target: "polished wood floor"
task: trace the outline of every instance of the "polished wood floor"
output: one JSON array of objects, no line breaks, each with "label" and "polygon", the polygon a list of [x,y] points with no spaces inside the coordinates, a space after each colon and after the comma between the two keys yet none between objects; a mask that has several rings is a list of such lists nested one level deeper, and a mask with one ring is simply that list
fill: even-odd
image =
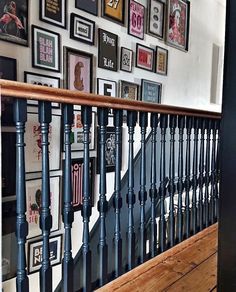
[{"label": "polished wood floor", "polygon": [[133,291],[148,292],[154,291],[157,292],[161,291],[176,292],[196,292],[217,291],[216,285],[217,248],[217,223],[162,254],[143,264],[112,282],[96,291],[102,292],[107,291],[125,291],[129,292]]}]

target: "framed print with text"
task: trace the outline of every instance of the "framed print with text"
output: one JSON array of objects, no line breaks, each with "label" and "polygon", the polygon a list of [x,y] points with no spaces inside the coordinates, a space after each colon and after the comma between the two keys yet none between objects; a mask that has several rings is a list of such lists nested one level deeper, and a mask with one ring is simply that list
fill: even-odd
[{"label": "framed print with text", "polygon": [[160,0],[149,0],[148,3],[148,15],[147,28],[147,32],[151,35],[161,39],[165,38],[164,37],[165,15],[165,3],[164,3]]},{"label": "framed print with text", "polygon": [[139,96],[139,86],[138,84],[125,81],[121,80],[120,83],[120,97],[123,98],[134,100],[138,100]]},{"label": "framed print with text", "polygon": [[97,94],[100,95],[108,96],[112,97],[116,97],[117,95],[117,85],[116,81],[109,80],[105,79],[98,78],[97,81]]},{"label": "framed print with text", "polygon": [[124,15],[125,5],[125,0],[102,0],[102,8],[103,16],[110,19],[120,23],[123,24],[124,24],[124,19],[125,13]]},{"label": "framed print with text", "polygon": [[98,0],[75,0],[75,7],[89,13],[97,16],[98,14]]},{"label": "framed print with text", "polygon": [[154,70],[154,50],[151,48],[144,46],[140,44],[136,44],[136,67],[142,69],[147,70],[153,72]]},{"label": "framed print with text", "polygon": [[133,60],[133,51],[127,48],[123,47],[121,47],[120,58],[120,70],[128,72],[132,72]]},{"label": "framed print with text", "polygon": [[129,0],[128,11],[129,11],[128,16],[128,34],[129,34],[140,39],[144,39],[144,23],[145,11],[145,7],[141,4],[133,0]]},{"label": "framed print with text", "polygon": [[67,10],[66,12],[67,6],[67,0],[40,0],[40,20],[62,28],[66,28],[67,24]]},{"label": "framed print with text", "polygon": [[165,48],[159,47],[157,45],[156,50],[156,73],[163,75],[167,75],[168,69],[168,50],[164,49]]},{"label": "framed print with text", "polygon": [[142,79],[141,88],[141,100],[147,102],[157,103],[161,103],[161,97],[162,85],[163,84],[152,81]]}]

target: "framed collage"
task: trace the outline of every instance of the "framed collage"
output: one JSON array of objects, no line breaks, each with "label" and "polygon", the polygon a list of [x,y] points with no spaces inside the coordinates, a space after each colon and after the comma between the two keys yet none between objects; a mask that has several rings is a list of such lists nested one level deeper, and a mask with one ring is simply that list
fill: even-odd
[{"label": "framed collage", "polygon": [[123,98],[134,100],[138,100],[139,98],[139,84],[129,82],[121,80],[120,83],[120,97]]},{"label": "framed collage", "polygon": [[54,25],[62,28],[66,28],[67,24],[67,0],[59,0],[61,1],[55,0],[40,0],[39,11],[40,9],[40,20]]}]

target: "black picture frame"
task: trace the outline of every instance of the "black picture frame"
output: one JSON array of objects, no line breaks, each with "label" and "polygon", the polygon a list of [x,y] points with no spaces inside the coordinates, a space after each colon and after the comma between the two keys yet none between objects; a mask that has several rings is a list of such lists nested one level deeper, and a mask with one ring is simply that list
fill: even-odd
[{"label": "black picture frame", "polygon": [[122,80],[120,80],[119,85],[119,96],[122,98],[133,100],[139,100],[140,90],[140,85],[136,83],[126,81]]},{"label": "black picture frame", "polygon": [[[102,0],[102,16],[107,19],[111,20],[117,23],[124,25],[125,21],[125,10],[126,0],[119,0],[119,2],[118,2],[115,0]],[[116,9],[119,9],[119,13],[116,13],[118,14],[117,17],[115,12],[117,12]],[[106,11],[107,9],[110,10],[110,14],[109,11]],[[119,15],[121,12],[121,17],[119,17]],[[113,13],[112,13],[112,9],[114,9]],[[108,4],[109,8],[107,8],[107,6]],[[119,6],[122,5],[121,7],[116,7]],[[117,6],[115,5],[118,4]]]},{"label": "black picture frame", "polygon": [[[137,68],[145,70],[150,72],[154,72],[155,66],[155,50],[151,48],[138,43],[136,45],[136,64],[135,64]],[[146,53],[148,51],[152,53],[152,60],[151,65],[153,66],[149,68],[144,65],[141,66],[140,62],[138,61],[143,61],[148,59],[148,56],[145,57],[143,56],[140,57],[139,52],[139,48],[143,48],[143,51],[146,50]],[[139,56],[140,58],[142,60],[139,60]]]},{"label": "black picture frame", "polygon": [[[158,46],[156,46],[156,50],[155,65],[155,72],[160,75],[167,76],[168,72],[168,54],[169,54],[168,50],[162,47]],[[164,59],[165,60],[161,60],[161,63],[158,62],[160,62],[160,54],[162,54],[162,59]],[[158,69],[158,65],[163,66],[164,66],[164,69],[163,69],[159,67]],[[165,54],[165,58],[164,56]]]},{"label": "black picture frame", "polygon": [[[161,103],[162,85],[161,83],[149,80],[143,79],[141,81],[141,89],[140,100],[146,102],[151,102],[156,104],[157,103]],[[148,90],[146,91],[147,93],[146,95],[145,91],[147,86],[149,86]],[[149,94],[153,93],[152,94],[152,95]],[[150,87],[151,86],[153,87]]]},{"label": "black picture frame", "polygon": [[132,72],[133,64],[133,50],[123,47],[121,47],[120,52],[120,70],[123,71],[131,73]]},{"label": "black picture frame", "polygon": [[[108,96],[113,97],[117,97],[117,82],[113,80],[110,80],[101,78],[97,78],[97,94],[100,95]],[[107,86],[105,88],[105,85],[109,85]]]},{"label": "black picture frame", "polygon": [[[136,0],[129,0],[128,5],[128,26],[127,30],[128,34],[139,39],[144,40],[145,28],[145,6],[140,3],[135,1]],[[141,22],[142,28],[140,31],[135,33],[132,28],[132,24],[133,25],[133,27],[135,23],[135,27],[138,21],[137,21],[139,15],[136,18],[136,13],[134,18],[131,14],[132,12],[131,8],[131,4],[138,5],[136,6],[140,8],[138,10],[137,7],[134,11],[135,14],[137,11],[142,9],[143,11]],[[131,18],[134,19],[136,19],[136,21],[133,21],[133,24],[132,23]]]},{"label": "black picture frame", "polygon": [[[148,8],[147,27],[147,32],[148,34],[157,38],[161,40],[164,40],[165,30],[165,26],[166,20],[165,22],[166,12],[166,4],[160,0],[148,0]],[[159,19],[161,22],[161,33],[156,32],[154,31],[158,29],[158,23]],[[162,8],[160,12],[158,7],[153,7],[153,3],[155,3],[161,6]],[[153,30],[151,27],[151,23],[153,20]],[[156,13],[153,15],[151,14]],[[156,8],[156,12],[155,10]]]},{"label": "black picture frame", "polygon": [[92,14],[96,16],[98,15],[98,0],[75,0],[75,7],[88,13]]}]

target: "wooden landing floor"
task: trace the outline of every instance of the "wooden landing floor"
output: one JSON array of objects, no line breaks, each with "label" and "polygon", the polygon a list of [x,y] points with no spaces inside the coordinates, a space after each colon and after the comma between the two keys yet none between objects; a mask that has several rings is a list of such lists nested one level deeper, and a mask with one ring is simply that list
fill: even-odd
[{"label": "wooden landing floor", "polygon": [[98,290],[100,292],[109,291],[125,291],[129,292],[133,291],[148,292],[154,291],[157,292],[161,291],[176,292],[201,292],[212,291],[216,292],[217,245],[217,223],[180,244],[129,272]]}]

